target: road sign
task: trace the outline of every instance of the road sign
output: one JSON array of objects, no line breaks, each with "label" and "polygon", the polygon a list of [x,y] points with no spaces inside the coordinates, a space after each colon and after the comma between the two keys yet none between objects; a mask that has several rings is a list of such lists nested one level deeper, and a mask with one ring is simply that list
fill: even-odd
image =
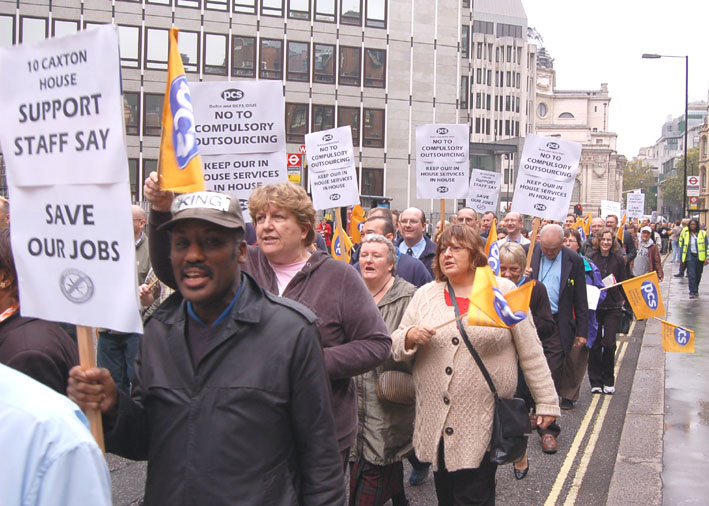
[{"label": "road sign", "polygon": [[301,154],[293,153],[289,153],[287,157],[288,167],[300,167],[301,165]]},{"label": "road sign", "polygon": [[699,186],[700,184],[700,178],[697,176],[688,176],[687,179],[687,186]]},{"label": "road sign", "polygon": [[689,206],[690,210],[696,210],[698,207],[699,198],[695,196],[690,196],[689,199]]},{"label": "road sign", "polygon": [[699,196],[700,194],[700,187],[696,186],[688,186],[687,189],[687,195],[690,196]]},{"label": "road sign", "polygon": [[301,154],[305,154],[306,152],[306,147],[304,144],[299,146],[299,150]]}]

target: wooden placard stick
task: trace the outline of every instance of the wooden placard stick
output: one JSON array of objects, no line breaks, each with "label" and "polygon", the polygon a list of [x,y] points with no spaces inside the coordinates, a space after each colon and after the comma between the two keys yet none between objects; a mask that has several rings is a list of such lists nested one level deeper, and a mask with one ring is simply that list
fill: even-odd
[{"label": "wooden placard stick", "polygon": [[[77,339],[79,351],[80,363],[81,368],[85,370],[96,367],[95,352],[93,338],[93,329],[85,326],[77,325]],[[87,410],[85,413],[90,423],[91,432],[100,448],[105,454],[105,449],[101,413],[99,410]]]},{"label": "wooden placard stick", "polygon": [[441,213],[440,222],[441,220],[440,232],[442,233],[445,227],[445,199],[441,199],[440,202],[440,215]]},{"label": "wooden placard stick", "polygon": [[530,239],[530,243],[527,256],[526,269],[529,269],[531,265],[532,257],[537,237],[539,229],[540,222],[540,218],[536,217],[533,221],[533,227],[532,234]]}]

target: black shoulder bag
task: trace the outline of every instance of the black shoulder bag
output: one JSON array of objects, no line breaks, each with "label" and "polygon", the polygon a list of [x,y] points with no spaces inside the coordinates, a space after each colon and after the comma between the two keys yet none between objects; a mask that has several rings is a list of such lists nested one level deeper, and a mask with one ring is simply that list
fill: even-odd
[{"label": "black shoulder bag", "polygon": [[455,311],[459,331],[467,347],[481,371],[494,397],[495,407],[490,448],[490,461],[498,465],[502,465],[516,461],[524,455],[527,445],[527,434],[532,432],[529,413],[524,400],[519,398],[503,399],[499,397],[493,382],[486,368],[471,343],[465,331],[460,318],[460,313],[452,285],[448,281],[448,289]]}]

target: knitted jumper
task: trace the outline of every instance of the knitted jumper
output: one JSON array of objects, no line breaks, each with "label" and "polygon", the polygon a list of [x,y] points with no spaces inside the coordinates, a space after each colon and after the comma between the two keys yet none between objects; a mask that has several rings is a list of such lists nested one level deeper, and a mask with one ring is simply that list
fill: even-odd
[{"label": "knitted jumper", "polygon": [[[417,457],[423,462],[432,462],[436,471],[438,442],[443,438],[445,455],[445,464],[448,471],[477,468],[489,446],[494,412],[494,398],[479,369],[460,335],[456,324],[452,323],[438,330],[427,345],[405,351],[405,334],[414,325],[435,326],[455,318],[454,308],[446,305],[444,298],[445,283],[435,281],[420,288],[414,295],[398,328],[392,335],[392,354],[396,361],[414,360],[413,373],[416,395],[416,410],[413,442]],[[487,368],[500,397],[513,398],[517,383],[517,361],[518,357],[530,390],[536,402],[536,412],[541,415],[559,416],[558,398],[532,318],[528,317],[512,329],[468,326],[466,318],[462,320],[469,339]],[[514,283],[502,278],[496,278],[499,289],[505,293],[515,288]]]}]

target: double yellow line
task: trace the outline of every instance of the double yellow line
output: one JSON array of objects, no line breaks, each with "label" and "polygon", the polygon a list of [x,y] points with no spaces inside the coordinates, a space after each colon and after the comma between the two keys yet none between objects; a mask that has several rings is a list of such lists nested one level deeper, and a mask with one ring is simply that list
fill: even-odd
[{"label": "double yellow line", "polygon": [[[581,454],[578,466],[566,498],[563,502],[564,506],[575,504],[579,491],[588,468],[591,457],[594,451],[606,417],[612,396],[608,395],[593,395],[592,400],[581,423],[549,494],[545,502],[545,506],[551,506],[555,505],[571,472],[572,467],[578,456],[590,427],[591,432],[586,445]],[[629,343],[624,341],[619,343],[616,353],[616,362],[614,371],[616,379]],[[594,417],[599,400],[602,399],[598,415]],[[635,322],[634,320],[627,335],[631,335],[634,329]]]}]

